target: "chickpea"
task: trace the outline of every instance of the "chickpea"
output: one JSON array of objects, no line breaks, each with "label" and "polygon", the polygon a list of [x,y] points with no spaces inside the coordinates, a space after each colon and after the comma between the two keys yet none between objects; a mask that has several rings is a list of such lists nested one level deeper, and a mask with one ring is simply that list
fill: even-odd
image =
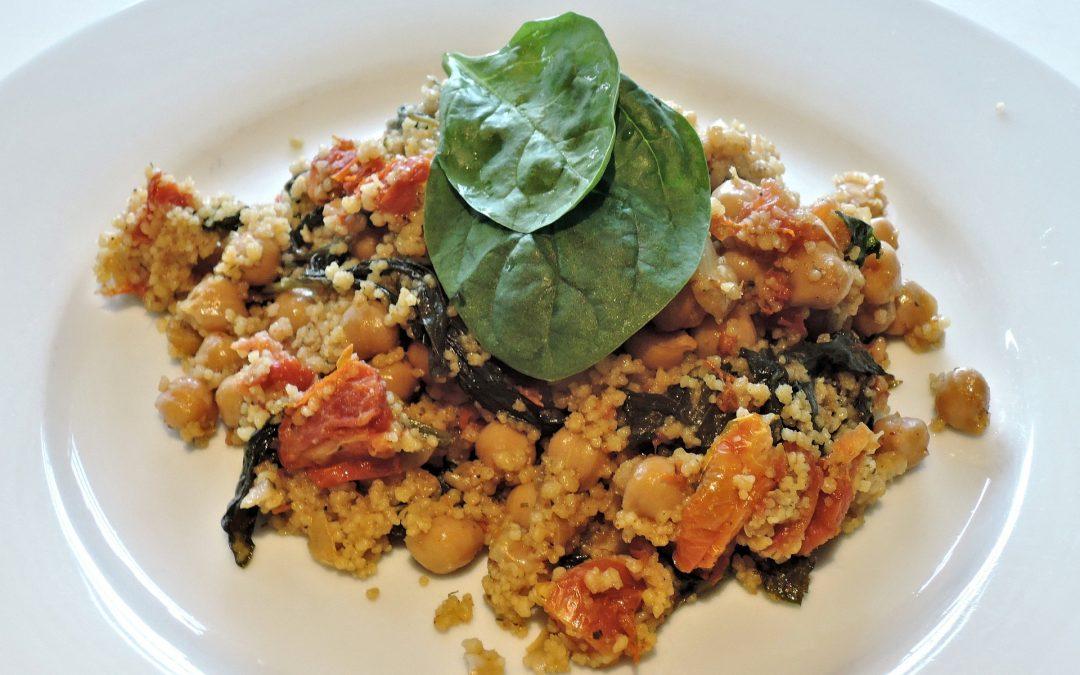
[{"label": "chickpea", "polygon": [[207,275],[212,273],[215,266],[220,262],[224,248],[224,246],[221,241],[217,241],[213,250],[207,257],[200,260],[195,266],[192,271],[196,278],[202,278]]},{"label": "chickpea", "polygon": [[686,353],[694,350],[697,346],[695,339],[683,331],[668,333],[658,333],[649,329],[643,329],[627,340],[626,349],[635,358],[639,358],[648,368],[673,368],[681,363]]},{"label": "chickpea", "polygon": [[356,354],[361,359],[369,359],[378,354],[388,352],[398,345],[399,339],[398,326],[386,325],[383,320],[386,313],[385,307],[379,302],[361,298],[345,311],[342,321],[342,327]]},{"label": "chickpea", "polygon": [[679,292],[652,321],[655,326],[663,331],[671,331],[698,326],[704,319],[706,315],[705,311],[695,298],[690,285],[688,284],[682,288]]},{"label": "chickpea", "polygon": [[168,426],[177,431],[187,440],[209,434],[216,425],[218,413],[210,388],[203,382],[191,377],[180,377],[168,383],[161,391],[156,401],[155,406]]},{"label": "chickpea", "polygon": [[885,332],[894,321],[896,314],[896,306],[894,302],[889,302],[883,305],[873,305],[864,303],[859,309],[853,321],[853,327],[862,337],[870,337]]},{"label": "chickpea", "polygon": [[405,539],[405,544],[411,555],[418,563],[429,571],[436,574],[447,574],[468,565],[476,557],[484,542],[484,534],[479,525],[472,521],[445,514],[434,518],[428,531],[408,534]]},{"label": "chickpea", "polygon": [[939,417],[949,426],[966,433],[978,435],[985,430],[989,422],[989,387],[984,377],[973,368],[956,368],[950,372],[933,376],[930,387],[935,395],[935,409]]},{"label": "chickpea", "polygon": [[829,309],[835,306],[849,293],[854,277],[852,269],[834,247],[823,242],[816,242],[811,249],[801,248],[791,253],[778,264],[789,272],[791,285],[790,305],[796,307],[808,307],[814,309]]},{"label": "chickpea", "polygon": [[205,333],[212,332],[227,332],[232,328],[228,315],[230,311],[237,316],[247,316],[243,297],[237,285],[223,278],[215,276],[208,276],[198,283],[183,301],[179,302],[178,309],[196,328]]},{"label": "chickpea", "polygon": [[432,399],[446,405],[462,405],[470,401],[469,397],[456,382],[450,381],[446,382],[431,382],[427,384],[426,392]]},{"label": "chickpea", "polygon": [[755,258],[742,252],[729,249],[721,256],[727,267],[733,271],[738,282],[754,282],[762,276],[764,272],[762,264]]},{"label": "chickpea", "polygon": [[232,347],[233,337],[223,333],[210,333],[203,340],[195,356],[195,363],[217,373],[227,375],[234,373],[241,368],[244,362],[240,356]]},{"label": "chickpea", "polygon": [[596,483],[603,468],[604,454],[590,443],[586,438],[569,430],[564,427],[555,433],[549,441],[545,454],[551,463],[574,472],[578,478],[580,489],[587,489]]},{"label": "chickpea", "polygon": [[888,346],[887,340],[883,337],[879,336],[869,343],[868,350],[873,360],[884,368],[889,367],[889,358],[887,350]]},{"label": "chickpea", "polygon": [[867,256],[862,267],[865,283],[863,290],[865,301],[870,304],[879,305],[892,301],[900,291],[901,285],[901,273],[899,259],[894,248],[889,243],[882,241],[879,255]]},{"label": "chickpea", "polygon": [[364,260],[369,259],[375,256],[377,246],[381,240],[381,233],[373,229],[368,228],[357,235],[350,247],[350,251],[351,255],[359,260]]},{"label": "chickpea", "polygon": [[420,467],[428,462],[434,454],[436,449],[434,446],[430,448],[423,449],[416,452],[404,453],[401,459],[401,466],[404,471],[409,471]]},{"label": "chickpea", "polygon": [[502,422],[495,421],[486,425],[479,434],[475,443],[475,451],[478,458],[485,464],[499,471],[506,472],[516,472],[534,463],[536,454],[535,445],[526,434]]},{"label": "chickpea", "polygon": [[308,307],[312,306],[316,298],[315,292],[307,288],[299,287],[279,293],[276,298],[278,316],[287,319],[295,332],[305,325],[309,324],[311,320],[307,312]]},{"label": "chickpea", "polygon": [[694,329],[693,336],[697,343],[696,353],[702,357],[721,355],[734,355],[739,349],[753,347],[758,339],[757,329],[749,312],[746,308],[739,308],[719,325],[711,318],[707,320],[700,326]]},{"label": "chickpea", "polygon": [[540,564],[533,550],[526,542],[519,539],[512,539],[505,533],[493,542],[489,554],[489,559],[504,564],[509,564],[517,566],[523,569],[538,568]]},{"label": "chickpea", "polygon": [[905,460],[907,468],[914,467],[927,455],[930,435],[926,423],[916,418],[902,417],[896,413],[879,419],[874,423],[873,431],[882,434],[880,440],[880,448],[874,456],[879,458],[887,454],[892,454]]},{"label": "chickpea", "polygon": [[745,206],[756,200],[760,193],[760,188],[754,183],[737,177],[726,179],[712,194],[718,199],[724,208],[724,215],[732,221],[738,221]]},{"label": "chickpea", "polygon": [[895,321],[887,328],[887,333],[894,336],[901,336],[930,321],[937,312],[938,308],[937,301],[925,288],[913,281],[905,281],[901,287],[896,303],[897,307]]},{"label": "chickpea", "polygon": [[813,204],[811,208],[812,213],[817,216],[820,222],[820,231],[826,233],[835,245],[837,249],[846,251],[850,247],[851,235],[846,223],[835,213],[841,208],[834,198],[822,198]]},{"label": "chickpea", "polygon": [[556,547],[562,547],[565,551],[570,543],[578,534],[581,528],[560,517],[554,517],[549,525],[550,540]]},{"label": "chickpea", "polygon": [[165,333],[169,347],[170,355],[179,358],[191,356],[197,352],[202,341],[201,335],[184,321],[173,317],[166,322]]},{"label": "chickpea", "polygon": [[406,351],[406,358],[422,379],[428,380],[430,376],[430,350],[422,343],[417,341],[410,344]]},{"label": "chickpea", "polygon": [[245,247],[249,253],[257,247],[261,252],[259,258],[243,268],[241,275],[242,280],[254,286],[260,286],[271,283],[276,279],[281,258],[281,249],[276,242],[270,239],[257,237],[250,235],[243,235],[239,245]]},{"label": "chickpea", "polygon": [[722,339],[724,335],[722,329],[712,317],[710,317],[692,331],[692,335],[697,344],[696,351],[697,355],[701,357],[715,356],[720,354],[723,350],[723,346]]},{"label": "chickpea", "polygon": [[882,242],[886,242],[891,245],[893,249],[898,249],[898,231],[894,224],[888,219],[883,217],[877,217],[871,219],[869,223],[875,236]]},{"label": "chickpea", "polygon": [[529,526],[533,509],[537,500],[538,490],[534,483],[524,483],[517,486],[507,494],[506,503],[507,516],[513,522],[525,529]]},{"label": "chickpea", "polygon": [[676,510],[690,494],[690,488],[686,479],[677,470],[672,460],[665,457],[654,456],[646,458],[638,464],[627,483],[622,500],[622,508],[647,518],[657,520],[665,513],[670,514]]},{"label": "chickpea", "polygon": [[225,378],[218,387],[215,393],[214,398],[223,421],[228,427],[234,428],[239,425],[241,414],[241,406],[244,400],[247,388],[245,381],[236,373]]},{"label": "chickpea", "polygon": [[729,285],[738,285],[739,281],[734,270],[729,267],[724,259],[718,255],[711,239],[705,245],[701,259],[689,283],[694,298],[707,314],[719,321],[725,318],[732,308],[734,300],[725,289]]},{"label": "chickpea", "polygon": [[418,387],[418,377],[415,370],[407,360],[402,360],[380,369],[380,374],[386,385],[388,390],[401,400],[406,401],[415,393]]}]

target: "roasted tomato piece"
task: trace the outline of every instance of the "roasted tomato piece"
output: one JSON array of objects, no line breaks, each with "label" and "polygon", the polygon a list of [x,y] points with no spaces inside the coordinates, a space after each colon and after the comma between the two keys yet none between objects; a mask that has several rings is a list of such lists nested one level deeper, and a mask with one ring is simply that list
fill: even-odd
[{"label": "roasted tomato piece", "polygon": [[362,162],[358,159],[355,142],[344,139],[336,139],[334,144],[327,152],[325,156],[312,163],[309,173],[308,197],[318,202],[327,201],[319,195],[323,180],[328,177],[332,184],[332,188],[326,198],[352,193],[368,177],[385,168],[381,157]]},{"label": "roasted tomato piece", "polygon": [[386,385],[375,369],[358,359],[348,349],[333,372],[310,387],[299,401],[290,406],[281,424],[279,435],[279,458],[283,467],[290,472],[361,462],[355,466],[338,468],[337,473],[325,471],[320,476],[327,480],[334,475],[343,477],[343,481],[359,479],[347,477],[373,471],[386,475],[393,464],[370,463],[371,459],[391,459],[396,452],[386,435],[393,421],[393,415],[386,397]]},{"label": "roasted tomato piece", "polygon": [[257,376],[248,378],[250,385],[257,385],[265,391],[280,391],[290,384],[301,390],[307,389],[315,379],[315,373],[286,350],[282,344],[269,336],[267,332],[261,331],[251,336],[237,340],[231,346],[244,357],[249,353],[259,351],[268,353],[271,359],[270,370],[262,372]]},{"label": "roasted tomato piece", "polygon": [[307,469],[307,475],[319,488],[326,488],[354,481],[369,480],[397,475],[402,472],[403,464],[399,456],[394,456],[387,458],[365,458],[337,463],[324,467]]},{"label": "roasted tomato piece", "polygon": [[[615,558],[602,558],[582,563],[572,568],[555,582],[544,606],[546,612],[569,637],[585,642],[590,648],[602,654],[610,654],[617,639],[623,635],[630,641],[626,651],[636,660],[640,654],[634,615],[642,603],[642,595],[645,588],[644,582],[633,577],[622,560]],[[610,588],[595,594],[590,591],[586,578],[593,570],[603,573],[615,569],[621,578],[620,588]]]},{"label": "roasted tomato piece", "polygon": [[808,450],[798,448],[797,452],[804,456],[809,464],[809,477],[807,486],[800,497],[796,516],[776,527],[772,543],[760,554],[782,562],[799,552],[807,530],[816,509],[821,493],[821,488],[824,478],[824,472],[816,456]]},{"label": "roasted tomato piece", "polygon": [[683,572],[713,568],[752,514],[755,507],[774,486],[784,470],[785,460],[783,451],[773,445],[770,427],[759,414],[751,414],[732,421],[716,439],[706,455],[706,467],[698,487],[686,503],[675,537],[674,564]]},{"label": "roasted tomato piece", "polygon": [[855,496],[855,481],[863,455],[877,448],[877,437],[866,425],[861,423],[856,427],[846,430],[838,436],[829,455],[821,460],[825,476],[835,481],[835,489],[830,493],[822,493],[806,529],[799,554],[806,555],[839,534],[843,520]]},{"label": "roasted tomato piece", "polygon": [[166,212],[177,206],[182,207],[191,207],[193,202],[191,193],[183,191],[175,181],[164,181],[162,172],[156,171],[148,181],[147,192],[147,203],[151,208]]},{"label": "roasted tomato piece", "polygon": [[398,215],[402,215],[417,209],[420,203],[420,194],[428,178],[431,160],[431,156],[422,155],[402,158],[394,161],[379,172],[379,177],[385,184],[378,197],[377,208],[382,211]]}]

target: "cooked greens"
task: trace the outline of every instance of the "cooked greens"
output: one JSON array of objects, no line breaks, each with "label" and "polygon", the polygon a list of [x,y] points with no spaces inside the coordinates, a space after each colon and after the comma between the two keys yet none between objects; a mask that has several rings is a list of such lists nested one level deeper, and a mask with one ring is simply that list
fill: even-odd
[{"label": "cooked greens", "polygon": [[614,110],[619,87],[619,69],[616,56],[597,22],[572,12],[554,18],[524,23],[504,48],[491,54],[473,57],[450,52],[444,56],[444,68],[449,76],[442,88],[440,103],[441,136],[438,156],[446,178],[468,205],[496,223],[517,232],[529,233],[553,222],[575,206],[598,183],[612,150],[615,132]]},{"label": "cooked greens", "polygon": [[236,213],[216,219],[207,220],[202,226],[207,229],[217,230],[221,232],[229,232],[237,230],[241,224],[240,213],[238,210]]},{"label": "cooked greens", "polygon": [[795,556],[783,563],[778,563],[767,558],[754,556],[754,564],[762,578],[762,586],[767,594],[777,599],[800,605],[809,588],[811,573],[816,563],[816,557],[812,554],[808,556]]},{"label": "cooked greens", "polygon": [[799,382],[790,379],[786,368],[779,361],[772,349],[766,348],[756,352],[745,348],[740,351],[740,356],[744,358],[747,362],[752,381],[767,385],[773,393],[761,411],[767,413],[778,413],[782,407],[777,398],[775,392],[776,388],[783,384],[789,384],[795,392],[802,391],[811,407],[812,420],[819,412],[819,405],[816,397],[813,378],[808,382]]},{"label": "cooked greens", "polygon": [[241,472],[234,495],[221,520],[221,525],[228,537],[230,547],[237,565],[244,567],[249,563],[255,548],[252,537],[259,513],[258,507],[242,507],[241,502],[254,484],[256,467],[267,461],[277,463],[278,424],[267,424],[254,433],[246,444]]},{"label": "cooked greens", "polygon": [[669,302],[692,275],[705,244],[709,223],[709,178],[701,143],[692,127],[683,117],[624,77],[616,113],[617,131],[613,156],[599,184],[577,207],[550,226],[527,234],[509,231],[469,207],[453,189],[438,160],[433,164],[426,192],[425,232],[429,253],[440,280],[468,326],[486,349],[516,370],[543,380],[556,380],[584,370],[618,347]]},{"label": "cooked greens", "polygon": [[682,387],[674,387],[662,394],[635,392],[626,392],[626,400],[618,410],[619,425],[630,427],[629,448],[644,448],[654,445],[660,431],[670,419],[676,420],[692,430],[701,443],[702,450],[706,449],[734,415],[722,412],[716,404],[709,401],[706,395],[695,395],[692,390]]},{"label": "cooked greens", "polygon": [[[831,335],[828,342],[803,341],[778,354],[767,348],[756,352],[746,349],[741,350],[740,354],[747,362],[752,380],[767,385],[773,392],[781,384],[789,384],[793,389],[804,393],[811,407],[812,415],[816,418],[820,408],[814,390],[814,378],[835,375],[842,371],[865,377],[879,376],[892,377],[873,358],[864,345],[851,332],[841,331]],[[801,382],[790,379],[786,368],[778,359],[782,355],[786,363],[799,362],[805,367],[810,377],[810,382]],[[870,402],[863,394],[853,403],[864,421],[871,419]],[[763,407],[762,412],[779,412],[780,407],[774,393],[769,402]]]},{"label": "cooked greens", "polygon": [[786,357],[801,362],[812,376],[832,374],[841,371],[845,371],[860,375],[887,376],[888,374],[873,358],[867,349],[856,336],[849,332],[843,331],[831,335],[829,342],[802,342],[784,351]]},{"label": "cooked greens", "polygon": [[880,257],[881,243],[875,235],[871,226],[863,220],[845,214],[839,211],[835,211],[836,215],[840,217],[847,227],[851,235],[851,246],[846,255],[860,268],[868,255],[875,255]]},{"label": "cooked greens", "polygon": [[[471,398],[490,411],[503,412],[535,426],[546,434],[560,428],[565,413],[551,405],[536,403],[521,393],[522,384],[516,381],[516,374],[504,368],[496,359],[490,358],[476,366],[469,362],[470,345],[466,339],[468,332],[460,318],[450,316],[447,298],[431,269],[421,262],[397,258],[362,260],[351,269],[356,280],[354,284],[358,289],[375,268],[398,276],[398,286],[404,284],[417,296],[416,315],[412,328],[414,335],[429,347],[431,373],[437,377],[450,375],[451,368],[446,355],[449,350],[457,357],[456,382]],[[326,283],[325,268],[330,262],[343,262],[344,256],[313,255],[303,275],[310,281]],[[398,291],[388,284],[379,283],[392,301],[396,301]]]}]

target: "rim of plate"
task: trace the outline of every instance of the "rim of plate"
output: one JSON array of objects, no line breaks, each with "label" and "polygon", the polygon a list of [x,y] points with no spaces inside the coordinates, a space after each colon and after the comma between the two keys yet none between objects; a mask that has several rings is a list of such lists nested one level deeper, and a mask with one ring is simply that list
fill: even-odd
[{"label": "rim of plate", "polygon": [[[1080,650],[1065,637],[1080,627],[1069,605],[1080,596],[1080,579],[1055,579],[1055,592],[1027,591],[1019,580],[1047,555],[1039,550],[1055,532],[1054,513],[1073,513],[1080,505],[1069,479],[1080,472],[1080,461],[1065,454],[1075,443],[1068,428],[1070,381],[1080,369],[1059,356],[1075,353],[1068,331],[1078,323],[1068,314],[1080,285],[1080,270],[1067,256],[1080,245],[1080,235],[1058,211],[1061,196],[1073,193],[1080,173],[1069,161],[1080,153],[1080,90],[1053,69],[972,21],[924,1],[896,9],[886,2],[836,2],[827,5],[842,25],[866,30],[851,37],[852,50],[873,45],[888,76],[910,85],[904,74],[887,68],[911,62],[915,74],[925,77],[933,60],[952,73],[958,101],[998,88],[1008,106],[1010,133],[995,149],[973,148],[990,180],[953,176],[943,188],[970,194],[973,219],[1016,228],[995,231],[988,247],[1015,255],[1016,269],[1001,271],[1006,279],[1042,296],[1030,307],[1013,304],[997,309],[1020,322],[1004,337],[1043,387],[1016,409],[1039,420],[1017,428],[1027,432],[1009,473],[1014,482],[1010,504],[986,560],[921,640],[894,664],[895,670],[1056,666]],[[81,115],[96,121],[127,113],[89,83],[79,88],[81,69],[109,68],[90,77],[126,87],[125,79],[184,50],[167,42],[169,21],[178,17],[195,26],[194,16],[226,26],[280,31],[281,16],[255,0],[218,7],[206,0],[184,4],[150,0],[93,23],[36,56],[0,81],[0,121],[10,132],[0,139],[0,152],[15,169],[0,188],[0,202],[9,206],[9,230],[34,222],[45,234],[13,237],[18,256],[2,269],[7,293],[0,297],[0,313],[21,327],[4,335],[9,383],[0,389],[9,422],[8,491],[0,495],[0,504],[18,516],[2,527],[13,547],[0,564],[4,577],[18,580],[0,620],[14,663],[32,664],[43,655],[72,664],[81,658],[122,669],[138,667],[130,655],[157,649],[156,666],[169,670],[185,670],[185,659],[167,644],[137,644],[140,617],[112,614],[122,627],[104,626],[94,602],[109,602],[108,582],[96,577],[92,553],[80,541],[59,486],[81,480],[56,463],[58,448],[50,449],[44,373],[63,359],[56,340],[74,284],[86,280],[85,269],[68,270],[64,261],[87,262],[91,240],[64,237],[64,223],[73,218],[90,218],[98,231],[112,213],[79,214],[79,201],[93,202],[94,184],[126,183],[139,164],[103,166],[85,185],[69,180],[69,192],[40,182],[42,175],[62,179],[87,168],[79,157],[111,157],[108,132],[96,137],[97,127],[79,123]],[[213,96],[233,85],[270,111],[284,104],[281,97],[244,88],[244,73],[195,60],[189,75],[211,79],[210,93],[194,94],[190,110],[177,111],[177,123],[213,113]],[[573,7],[569,2],[494,9],[492,35],[507,35],[516,21]],[[903,16],[906,27],[923,26],[906,58],[886,27],[865,22],[887,8]],[[408,18],[388,16],[394,3],[375,3],[349,11],[344,3],[311,3],[336,16],[370,13],[396,29],[410,26]],[[99,637],[115,630],[121,638],[89,652],[87,643],[63,644],[42,628],[63,615],[55,634],[67,640],[81,628]],[[708,2],[687,1],[660,8],[641,3],[643,15],[660,14],[659,27],[675,14],[716,11]],[[161,122],[141,119],[133,114],[131,136],[115,155],[130,154]],[[764,10],[745,5],[762,16],[790,15],[814,25],[808,10],[792,2]],[[910,100],[908,115],[939,114],[954,120],[964,112]],[[763,90],[780,95],[785,65],[761,62],[761,76],[777,78]],[[1068,560],[1080,553],[1080,540],[1067,536],[1054,543],[1054,558]],[[804,112],[817,117],[836,116],[844,103],[813,101]],[[319,75],[311,91],[349,77],[351,64]],[[601,2],[581,10],[603,16],[626,11],[631,3]],[[230,64],[266,45],[257,39],[240,44]],[[12,132],[27,126],[58,131],[32,140]],[[629,25],[619,31],[629,40],[650,34],[647,26]],[[155,145],[162,156],[179,153],[181,139]],[[140,81],[130,89],[144,95],[168,93]],[[1057,621],[1058,631],[1038,631],[1035,618]],[[302,68],[284,63],[282,77],[303,76]],[[222,129],[247,117],[233,112],[221,122]],[[64,551],[68,560],[42,560],[42,547],[47,554]],[[480,10],[484,3],[463,2],[459,11]],[[40,603],[46,588],[63,597]],[[121,191],[104,199],[115,209]],[[1010,162],[1007,171],[992,165],[994,159]],[[865,144],[867,127],[852,130]],[[997,298],[973,297],[972,301],[992,304]],[[927,155],[933,160],[933,139],[927,139]],[[886,104],[869,102],[871,112]]]}]

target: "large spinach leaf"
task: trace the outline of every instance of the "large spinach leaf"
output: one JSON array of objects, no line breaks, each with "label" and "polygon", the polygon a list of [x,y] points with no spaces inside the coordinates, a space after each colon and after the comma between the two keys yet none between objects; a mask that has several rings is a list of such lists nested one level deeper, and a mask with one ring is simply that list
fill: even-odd
[{"label": "large spinach leaf", "polygon": [[575,206],[599,181],[612,149],[615,131],[614,110],[619,87],[619,62],[597,22],[570,12],[554,18],[525,23],[502,50],[476,58],[449,52],[444,58],[444,68],[449,76],[442,88],[440,103],[441,136],[439,155],[447,179],[471,207],[506,228],[527,233],[551,223]]},{"label": "large spinach leaf", "polygon": [[664,307],[689,279],[701,256],[709,226],[709,180],[703,150],[694,128],[681,116],[623,76],[616,113],[617,131],[612,159],[598,185],[576,208],[551,225],[531,233],[511,232],[475,211],[454,191],[442,169],[441,159],[433,163],[426,196],[425,235],[430,255],[441,282],[471,330],[486,349],[513,368],[539,379],[554,380],[582,371],[615,349]]}]

